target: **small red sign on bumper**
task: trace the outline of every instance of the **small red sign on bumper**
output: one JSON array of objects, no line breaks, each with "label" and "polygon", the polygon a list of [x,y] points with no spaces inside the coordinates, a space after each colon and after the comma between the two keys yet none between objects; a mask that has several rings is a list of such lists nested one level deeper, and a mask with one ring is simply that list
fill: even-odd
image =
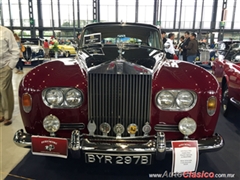
[{"label": "small red sign on bumper", "polygon": [[36,155],[49,156],[56,157],[67,158],[68,154],[68,143],[67,139],[63,138],[50,137],[42,136],[33,136],[31,137],[32,143],[32,154]]},{"label": "small red sign on bumper", "polygon": [[27,61],[26,60],[25,65],[31,65],[31,61]]}]

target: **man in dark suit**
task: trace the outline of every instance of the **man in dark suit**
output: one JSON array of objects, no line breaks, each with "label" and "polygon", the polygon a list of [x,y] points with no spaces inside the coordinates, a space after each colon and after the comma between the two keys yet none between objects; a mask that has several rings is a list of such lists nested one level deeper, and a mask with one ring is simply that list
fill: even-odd
[{"label": "man in dark suit", "polygon": [[161,31],[162,41],[163,39],[163,43],[164,45],[167,40],[166,37],[166,32],[165,31]]},{"label": "man in dark suit", "polygon": [[198,48],[198,41],[196,39],[196,35],[195,33],[191,33],[190,38],[190,40],[188,46],[186,47],[187,51],[187,61],[191,63],[194,63],[196,56],[197,58]]},{"label": "man in dark suit", "polygon": [[187,61],[187,51],[186,47],[188,46],[190,40],[189,33],[190,32],[186,31],[184,37],[185,35],[185,39],[184,42],[183,42],[181,47],[182,51],[183,59],[185,61]]}]

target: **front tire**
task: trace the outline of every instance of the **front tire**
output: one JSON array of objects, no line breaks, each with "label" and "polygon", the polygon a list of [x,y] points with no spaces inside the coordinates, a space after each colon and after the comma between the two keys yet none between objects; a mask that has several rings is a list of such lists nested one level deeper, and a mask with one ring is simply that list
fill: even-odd
[{"label": "front tire", "polygon": [[49,52],[49,56],[52,57],[54,57],[54,53],[55,54],[53,50],[50,50]]},{"label": "front tire", "polygon": [[65,57],[69,57],[70,55],[70,54],[67,50],[64,55]]}]

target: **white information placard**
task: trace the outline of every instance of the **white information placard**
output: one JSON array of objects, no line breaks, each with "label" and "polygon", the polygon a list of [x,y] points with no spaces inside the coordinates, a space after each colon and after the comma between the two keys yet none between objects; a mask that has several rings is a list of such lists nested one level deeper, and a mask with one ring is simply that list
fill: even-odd
[{"label": "white information placard", "polygon": [[184,140],[186,141],[172,141],[173,154],[172,155],[172,172],[175,173],[179,173],[189,171],[187,172],[195,171],[197,170],[199,159],[198,141],[188,140]]}]

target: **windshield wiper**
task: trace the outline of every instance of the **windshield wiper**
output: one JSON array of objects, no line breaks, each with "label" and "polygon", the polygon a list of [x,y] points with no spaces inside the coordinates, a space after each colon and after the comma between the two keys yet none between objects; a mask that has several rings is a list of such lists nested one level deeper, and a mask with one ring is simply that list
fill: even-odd
[{"label": "windshield wiper", "polygon": [[103,44],[88,44],[84,46],[79,49],[92,48],[102,48],[103,46]]},{"label": "windshield wiper", "polygon": [[132,44],[126,43],[123,45],[123,49],[128,46],[129,47],[141,48],[148,49],[159,50],[157,51],[165,52],[163,50],[153,47],[146,45],[136,44]]}]

